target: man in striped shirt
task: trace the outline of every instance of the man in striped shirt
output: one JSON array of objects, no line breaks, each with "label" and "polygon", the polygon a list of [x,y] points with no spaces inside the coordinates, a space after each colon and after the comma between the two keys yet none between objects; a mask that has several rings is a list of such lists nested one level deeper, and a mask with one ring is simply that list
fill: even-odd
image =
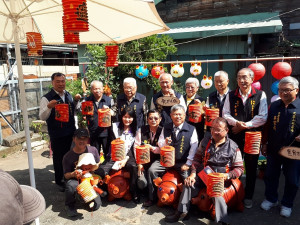
[{"label": "man in striped shirt", "polygon": [[[211,137],[206,137],[202,140],[193,160],[190,176],[185,179],[184,184],[183,191],[181,194],[177,211],[175,214],[166,217],[165,222],[176,222],[181,218],[186,220],[190,204],[190,200],[194,197],[196,197],[201,189],[205,187],[205,185],[201,179],[196,175],[208,165],[214,172],[224,173],[225,180],[235,179],[241,176],[244,170],[241,153],[236,143],[227,137],[228,129],[227,121],[223,118],[219,117],[214,120],[211,129]],[[228,224],[227,206],[223,197],[215,197],[216,221],[224,224]]]}]

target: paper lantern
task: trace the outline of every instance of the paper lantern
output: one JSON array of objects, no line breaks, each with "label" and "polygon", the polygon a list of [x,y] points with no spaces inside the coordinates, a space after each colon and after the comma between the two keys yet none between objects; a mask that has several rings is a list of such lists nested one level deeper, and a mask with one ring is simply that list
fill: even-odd
[{"label": "paper lantern", "polygon": [[58,104],[56,105],[55,106],[55,120],[62,122],[69,122],[69,105],[67,104]]},{"label": "paper lantern", "polygon": [[201,62],[192,62],[191,64],[190,73],[195,76],[199,75],[201,72],[202,71]]},{"label": "paper lantern", "polygon": [[164,167],[171,167],[175,165],[175,148],[171,146],[165,146],[160,149],[160,164]]},{"label": "paper lantern", "polygon": [[63,27],[64,43],[71,44],[80,44],[80,42],[79,33],[77,32],[71,32],[65,31],[66,23],[65,16],[63,16],[62,19]]},{"label": "paper lantern", "polygon": [[110,46],[105,46],[105,50],[107,58],[106,59],[106,67],[114,67],[118,66],[118,57],[119,49],[118,45],[108,45]]},{"label": "paper lantern", "polygon": [[207,190],[207,194],[211,197],[219,197],[223,196],[224,190],[224,174],[220,173],[210,173],[209,175],[208,173]]},{"label": "paper lantern", "polygon": [[278,80],[274,82],[273,83],[271,86],[271,90],[273,94],[278,95],[279,84],[279,80]]},{"label": "paper lantern", "polygon": [[256,132],[251,131],[247,131],[246,133],[245,131],[245,141],[244,152],[248,154],[259,154],[260,150],[261,140],[262,135],[260,131]]},{"label": "paper lantern", "polygon": [[274,95],[271,99],[271,103],[280,99],[281,98],[277,95]]},{"label": "paper lantern", "polygon": [[118,138],[118,139],[113,140],[111,143],[111,159],[114,161],[120,161],[124,159],[125,159],[126,155],[125,146],[125,142],[122,140]]},{"label": "paper lantern", "polygon": [[64,18],[65,22],[64,23],[64,31],[71,32],[84,32],[89,31],[88,17],[86,0],[62,0],[63,11],[64,13]]},{"label": "paper lantern", "polygon": [[259,81],[257,81],[253,83],[252,82],[251,86],[256,89],[259,90],[261,90],[261,83]]},{"label": "paper lantern", "polygon": [[139,164],[145,164],[150,162],[150,147],[147,145],[143,145],[139,146],[136,146],[136,163]]},{"label": "paper lantern", "polygon": [[43,55],[42,46],[42,38],[40,33],[36,32],[27,32],[26,34],[27,44],[28,52],[28,56],[41,56]]},{"label": "paper lantern", "polygon": [[149,69],[148,71],[147,66],[142,65],[138,66],[137,64],[136,68],[135,73],[137,77],[142,79],[143,78],[147,77],[149,73]]},{"label": "paper lantern", "polygon": [[253,63],[249,65],[248,68],[250,68],[254,73],[254,82],[259,80],[264,76],[266,71],[264,65],[260,63]]},{"label": "paper lantern", "polygon": [[83,101],[81,105],[82,109],[82,115],[91,115],[91,117],[94,113],[94,109],[93,102],[91,101],[85,101],[84,103]]},{"label": "paper lantern", "polygon": [[201,115],[202,108],[202,104],[190,104],[188,107],[188,111],[189,121],[194,123],[198,123],[202,121],[202,113]]},{"label": "paper lantern", "polygon": [[273,77],[279,80],[283,78],[283,77],[290,76],[292,72],[292,69],[289,63],[285,62],[279,62],[275,64],[272,68],[271,72]]},{"label": "paper lantern", "polygon": [[152,76],[158,79],[159,78],[161,74],[165,72],[163,67],[161,66],[154,66],[151,71]]},{"label": "paper lantern", "polygon": [[96,196],[98,196],[93,188],[93,187],[89,181],[87,180],[86,180],[82,182],[76,187],[77,193],[81,196],[85,203],[87,203],[98,197]]},{"label": "paper lantern", "polygon": [[101,127],[110,127],[111,125],[111,116],[110,109],[108,108],[106,109],[98,109],[98,126]]},{"label": "paper lantern", "polygon": [[181,77],[184,73],[184,68],[182,63],[181,62],[178,66],[178,64],[174,65],[176,64],[171,64],[171,75],[176,78]]},{"label": "paper lantern", "polygon": [[217,108],[212,109],[208,108],[207,108],[205,112],[206,117],[205,124],[207,126],[211,126],[213,122],[213,120],[217,118],[218,116],[219,118],[219,109]]},{"label": "paper lantern", "polygon": [[211,76],[209,77],[205,75],[204,75],[202,80],[201,81],[201,85],[204,89],[208,89],[212,87],[213,81],[212,83],[212,78]]}]

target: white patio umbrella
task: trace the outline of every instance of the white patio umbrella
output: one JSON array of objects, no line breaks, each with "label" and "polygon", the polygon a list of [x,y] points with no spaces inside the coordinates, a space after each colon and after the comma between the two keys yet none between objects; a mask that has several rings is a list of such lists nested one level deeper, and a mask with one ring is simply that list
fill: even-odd
[{"label": "white patio umbrella", "polygon": [[[32,156],[28,117],[21,59],[20,48],[20,43],[26,43],[25,32],[37,31],[42,34],[43,44],[64,44],[63,40],[62,17],[63,13],[62,9],[61,0],[0,0],[0,43],[14,43],[19,77],[20,98],[21,102],[28,154],[29,169],[31,186],[35,187],[35,183]],[[82,44],[91,43],[120,43],[148,36],[154,34],[163,32],[169,29],[162,21],[157,12],[153,1],[139,0],[87,0],[87,4],[89,25],[89,32],[84,32],[80,33],[80,39]]]}]

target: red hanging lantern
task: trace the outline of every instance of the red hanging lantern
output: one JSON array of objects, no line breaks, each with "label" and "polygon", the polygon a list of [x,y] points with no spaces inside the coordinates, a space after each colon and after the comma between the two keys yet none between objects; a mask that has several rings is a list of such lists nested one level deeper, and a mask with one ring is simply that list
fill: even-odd
[{"label": "red hanging lantern", "polygon": [[275,64],[272,68],[271,72],[273,77],[279,80],[280,79],[284,78],[282,77],[290,76],[292,72],[292,69],[289,63],[285,62],[279,62]]},{"label": "red hanging lantern", "polygon": [[89,31],[88,17],[86,0],[62,0],[62,4],[63,8],[65,22],[64,31],[73,32],[84,32]]},{"label": "red hanging lantern", "polygon": [[161,66],[154,66],[151,71],[151,73],[153,77],[158,79],[161,74],[165,72],[163,67]]},{"label": "red hanging lantern", "polygon": [[118,61],[117,61],[119,49],[117,45],[112,45],[108,46],[105,46],[106,56],[107,56],[106,63],[106,67],[114,67],[118,66]]},{"label": "red hanging lantern", "polygon": [[65,16],[62,17],[63,26],[64,42],[64,43],[71,44],[80,44],[80,42],[79,33],[77,32],[71,32],[65,31],[66,25],[67,27],[66,23]]},{"label": "red hanging lantern", "polygon": [[248,68],[250,68],[254,73],[254,82],[259,80],[264,76],[266,71],[264,65],[260,63],[253,63],[249,65]]},{"label": "red hanging lantern", "polygon": [[34,32],[27,32],[26,35],[28,51],[28,56],[41,56],[43,55],[42,46],[42,38],[40,33]]}]

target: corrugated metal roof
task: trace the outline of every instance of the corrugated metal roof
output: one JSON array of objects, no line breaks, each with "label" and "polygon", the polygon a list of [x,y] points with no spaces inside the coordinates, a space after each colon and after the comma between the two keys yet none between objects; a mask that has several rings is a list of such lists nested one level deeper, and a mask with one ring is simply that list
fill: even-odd
[{"label": "corrugated metal roof", "polygon": [[222,36],[241,35],[248,34],[249,30],[252,34],[269,33],[274,33],[282,31],[282,23],[277,12],[273,13],[259,13],[243,15],[227,17],[222,17],[214,19],[202,20],[185,21],[181,22],[170,23],[166,24],[172,29],[161,34],[167,34],[171,36],[175,39],[181,39],[203,37],[212,36]]}]

